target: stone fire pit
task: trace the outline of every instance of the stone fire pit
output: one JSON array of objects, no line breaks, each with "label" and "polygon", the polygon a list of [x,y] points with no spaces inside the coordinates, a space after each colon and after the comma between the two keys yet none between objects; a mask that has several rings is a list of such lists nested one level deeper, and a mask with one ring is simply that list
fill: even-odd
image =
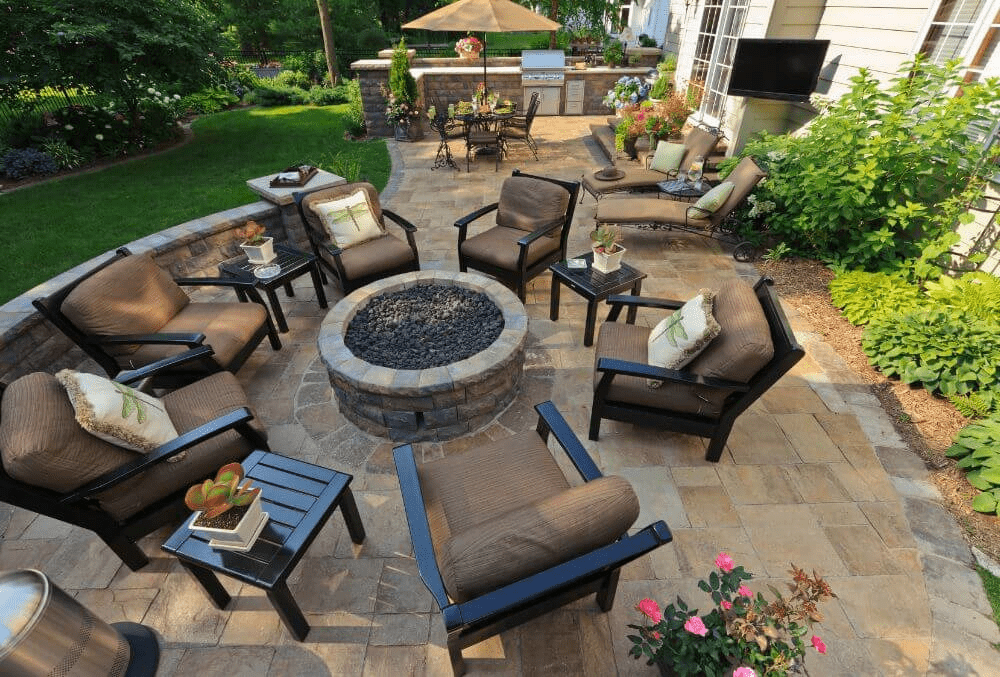
[{"label": "stone fire pit", "polygon": [[[444,440],[464,435],[487,424],[508,406],[515,396],[523,374],[524,350],[528,321],[524,306],[514,294],[500,283],[480,275],[445,271],[416,271],[381,280],[355,291],[336,304],[323,321],[318,339],[320,356],[326,366],[341,412],[351,421],[367,432],[399,441]],[[376,365],[359,358],[346,346],[344,338],[351,319],[374,297],[410,288],[419,285],[444,285],[461,287],[485,294],[502,313],[504,325],[500,335],[484,350],[468,358],[447,365],[423,369],[395,369]]]}]

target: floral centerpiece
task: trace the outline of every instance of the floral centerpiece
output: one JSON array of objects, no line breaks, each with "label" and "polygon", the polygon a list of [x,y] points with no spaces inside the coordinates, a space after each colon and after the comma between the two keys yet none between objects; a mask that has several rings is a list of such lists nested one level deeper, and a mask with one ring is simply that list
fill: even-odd
[{"label": "floral centerpiece", "polygon": [[461,57],[466,58],[477,58],[483,48],[483,43],[474,36],[468,36],[458,40],[454,48],[455,52]]},{"label": "floral centerpiece", "polygon": [[636,104],[645,99],[649,91],[649,85],[644,82],[637,77],[633,76],[623,76],[616,83],[603,99],[603,103],[616,111],[626,105],[632,104]]},{"label": "floral centerpiece", "polygon": [[[797,669],[807,649],[803,639],[812,623],[822,620],[817,603],[836,596],[825,581],[814,572],[812,576],[791,564],[792,582],[788,584],[791,595],[784,598],[778,590],[769,586],[775,598],[769,602],[761,592],[755,595],[743,582],[753,577],[724,553],[720,553],[714,562],[719,571],[712,571],[707,580],[700,580],[697,586],[711,596],[714,607],[702,616],[678,597],[676,604],[669,604],[661,611],[656,602],[648,598],[640,601],[636,607],[644,616],[644,624],[627,626],[639,632],[628,637],[634,643],[629,654],[634,658],[646,657],[650,665],[655,663],[679,676],[696,675],[735,677],[782,676]],[[813,635],[809,643],[820,653],[826,653],[826,646],[818,636]]]}]

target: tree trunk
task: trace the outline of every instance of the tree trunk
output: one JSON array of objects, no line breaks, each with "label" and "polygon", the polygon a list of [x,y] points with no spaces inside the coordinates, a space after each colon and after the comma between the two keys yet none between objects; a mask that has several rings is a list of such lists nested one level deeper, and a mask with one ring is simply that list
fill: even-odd
[{"label": "tree trunk", "polygon": [[[550,7],[549,18],[553,21],[557,21],[558,5],[558,0],[550,0]],[[557,45],[556,38],[556,31],[550,31],[549,49],[555,49]]]},{"label": "tree trunk", "polygon": [[339,81],[335,49],[334,39],[327,0],[316,0],[322,31],[327,68],[331,83],[331,85],[337,85]]}]

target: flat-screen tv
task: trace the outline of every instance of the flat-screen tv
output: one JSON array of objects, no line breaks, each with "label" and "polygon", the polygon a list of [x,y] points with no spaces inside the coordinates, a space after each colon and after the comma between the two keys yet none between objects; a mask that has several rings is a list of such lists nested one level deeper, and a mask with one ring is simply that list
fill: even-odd
[{"label": "flat-screen tv", "polygon": [[783,39],[740,39],[737,45],[728,88],[729,95],[790,101],[808,101],[809,95],[814,91],[820,70],[823,65],[829,44],[829,40]]}]

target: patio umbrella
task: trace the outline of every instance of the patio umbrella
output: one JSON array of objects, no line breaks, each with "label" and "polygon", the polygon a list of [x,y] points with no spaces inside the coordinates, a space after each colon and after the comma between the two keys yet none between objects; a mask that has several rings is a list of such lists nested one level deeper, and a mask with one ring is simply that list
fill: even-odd
[{"label": "patio umbrella", "polygon": [[561,24],[544,17],[525,7],[509,0],[458,0],[453,3],[429,13],[402,26],[406,29],[419,29],[437,31],[462,31],[483,33],[483,57],[484,87],[486,83],[487,64],[486,49],[486,32],[513,32],[552,31],[558,29]]}]

